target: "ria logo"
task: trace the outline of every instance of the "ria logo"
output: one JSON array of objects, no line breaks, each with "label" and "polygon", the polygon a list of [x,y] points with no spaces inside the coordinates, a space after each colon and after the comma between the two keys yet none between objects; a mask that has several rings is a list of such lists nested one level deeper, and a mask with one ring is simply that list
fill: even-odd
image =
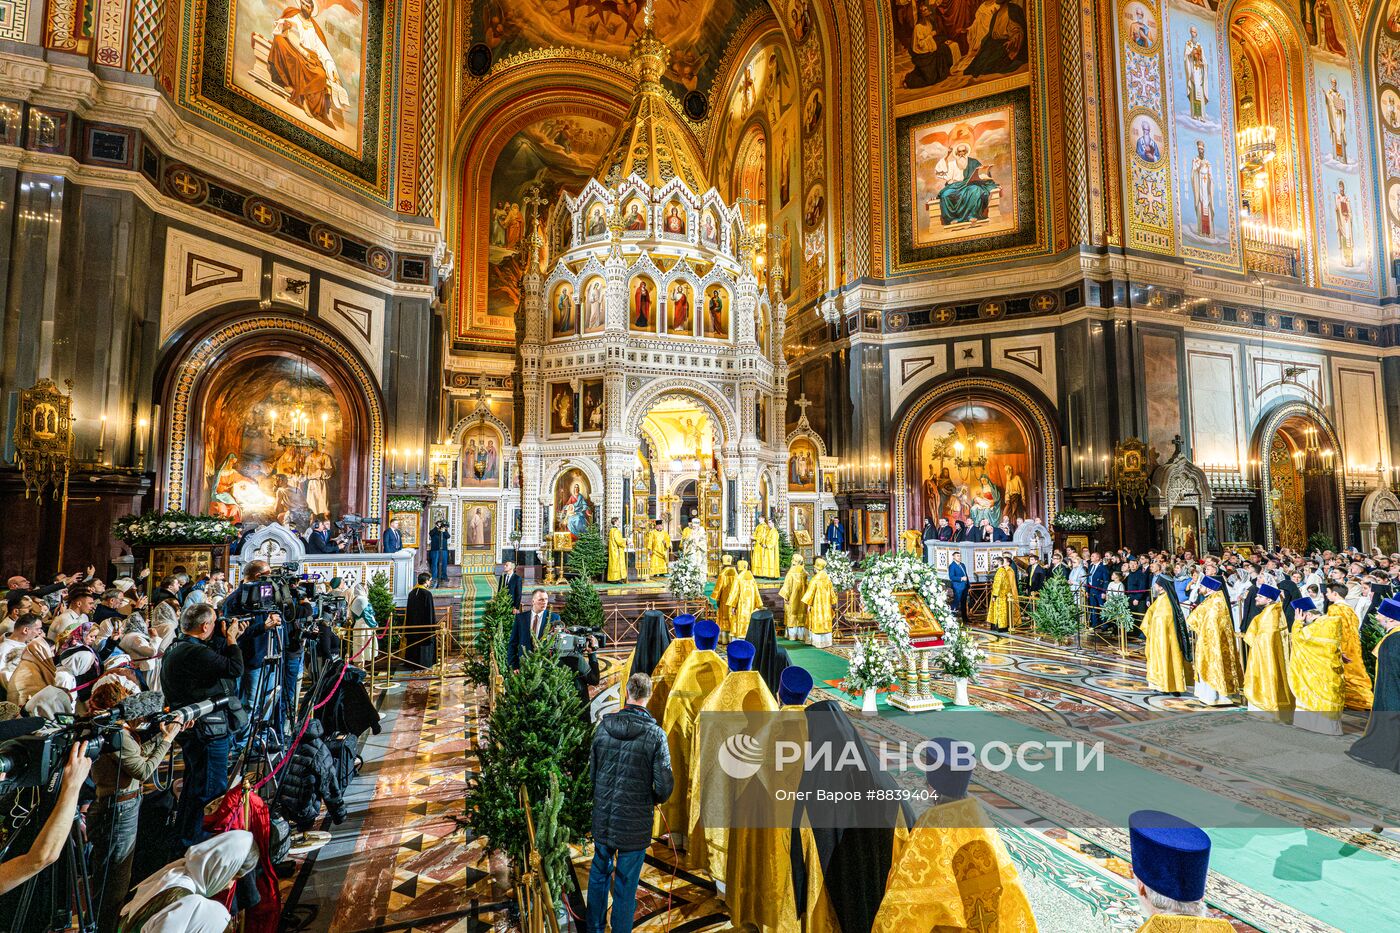
[{"label": "ria logo", "polygon": [[736,780],[745,780],[754,776],[761,768],[764,756],[762,747],[758,741],[745,733],[737,733],[727,738],[719,748],[717,755],[721,769],[729,777]]}]

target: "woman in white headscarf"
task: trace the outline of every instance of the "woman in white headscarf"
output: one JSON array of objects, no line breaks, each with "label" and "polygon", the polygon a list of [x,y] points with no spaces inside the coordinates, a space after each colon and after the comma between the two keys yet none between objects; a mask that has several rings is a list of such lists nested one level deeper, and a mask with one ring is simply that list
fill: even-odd
[{"label": "woman in white headscarf", "polygon": [[369,600],[367,586],[362,582],[355,586],[352,597],[348,604],[351,629],[351,656],[358,658],[356,664],[365,668],[372,663],[377,653],[377,622],[372,605]]},{"label": "woman in white headscarf", "polygon": [[50,643],[44,637],[38,637],[27,644],[15,669],[10,678],[9,698],[22,706],[42,689],[53,684],[57,668],[54,659],[54,651]]},{"label": "woman in white headscarf", "polygon": [[[217,899],[230,887],[249,862],[254,844],[252,833],[242,830],[230,830],[191,846],[184,857],[169,864],[138,886],[131,900],[121,911],[120,933],[158,929],[148,925],[156,916],[181,899],[194,895],[202,898]],[[178,930],[182,927],[169,927],[160,929]]]},{"label": "woman in white headscarf", "polygon": [[132,932],[138,930],[142,933],[225,933],[231,921],[230,913],[224,906],[210,899],[194,895],[186,895],[157,912],[139,927],[131,927]]}]

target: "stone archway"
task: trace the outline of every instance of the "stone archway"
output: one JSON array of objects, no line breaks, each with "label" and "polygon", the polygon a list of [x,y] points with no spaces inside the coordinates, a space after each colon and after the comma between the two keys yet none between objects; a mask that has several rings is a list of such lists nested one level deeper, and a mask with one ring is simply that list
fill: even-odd
[{"label": "stone archway", "polygon": [[1400,498],[1387,485],[1371,491],[1361,503],[1359,528],[1361,549],[1368,553],[1378,548],[1385,554],[1400,552]]},{"label": "stone archway", "polygon": [[1151,478],[1147,499],[1150,514],[1163,523],[1162,545],[1167,551],[1188,550],[1199,556],[1207,550],[1207,527],[1214,508],[1213,494],[1207,475],[1188,459],[1178,454],[1156,469]]},{"label": "stone archway", "polygon": [[[1274,549],[1284,543],[1306,543],[1310,526],[1334,532],[1333,541],[1338,549],[1349,547],[1349,532],[1345,516],[1344,472],[1340,460],[1341,445],[1333,424],[1317,407],[1297,399],[1283,402],[1273,408],[1261,422],[1256,432],[1253,455],[1259,463],[1260,497],[1266,549]],[[1334,453],[1330,480],[1325,474],[1306,489],[1294,488],[1307,482],[1307,477],[1300,476],[1289,459],[1298,447],[1298,431],[1307,426],[1313,427],[1321,437],[1319,443]],[[1304,522],[1301,532],[1291,533],[1289,542],[1281,542],[1277,526],[1282,522],[1285,526],[1294,521]],[[1285,514],[1290,508],[1288,500],[1296,496],[1295,507],[1304,508],[1303,513],[1295,518]],[[1308,500],[1313,514],[1310,519],[1304,500]],[[1289,449],[1282,455],[1279,449],[1281,445]]]},{"label": "stone archway", "polygon": [[166,402],[165,447],[163,454],[161,499],[165,508],[199,510],[200,471],[204,471],[202,440],[194,434],[201,428],[198,401],[223,363],[261,345],[286,357],[303,353],[345,385],[346,401],[356,406],[355,416],[364,423],[357,431],[355,488],[344,502],[345,511],[359,510],[369,519],[380,520],[383,511],[384,411],[379,389],[371,373],[354,349],[333,333],[304,319],[270,314],[262,314],[226,321],[207,332],[190,335],[170,359],[163,396]]}]

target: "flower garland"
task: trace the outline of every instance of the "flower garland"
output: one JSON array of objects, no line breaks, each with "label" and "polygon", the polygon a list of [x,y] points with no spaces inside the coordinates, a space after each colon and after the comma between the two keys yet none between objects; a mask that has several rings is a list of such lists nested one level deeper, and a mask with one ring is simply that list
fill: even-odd
[{"label": "flower garland", "polygon": [[671,594],[678,600],[685,602],[698,600],[703,597],[705,584],[707,580],[707,573],[701,558],[704,552],[688,547],[682,549],[680,556],[669,568],[668,587]]},{"label": "flower garland", "polygon": [[909,624],[898,603],[895,593],[912,592],[921,597],[945,633],[958,628],[958,623],[947,603],[945,586],[936,569],[914,555],[899,551],[890,551],[873,555],[864,562],[860,590],[863,608],[873,616],[879,629],[889,640],[893,648],[901,655],[910,651]]},{"label": "flower garland", "polygon": [[878,689],[896,682],[898,676],[894,662],[895,652],[890,648],[879,644],[875,638],[868,636],[864,638],[857,637],[846,676],[842,683],[842,688],[853,695],[860,695],[870,688]]},{"label": "flower garland", "polygon": [[849,556],[845,551],[833,550],[824,558],[826,562],[825,570],[835,592],[841,593],[853,590],[857,586],[856,570]]},{"label": "flower garland", "polygon": [[1101,513],[1075,509],[1064,509],[1056,513],[1053,523],[1056,530],[1067,533],[1082,533],[1095,531],[1104,524],[1105,518]]},{"label": "flower garland", "polygon": [[224,544],[238,539],[238,529],[228,520],[207,515],[194,515],[178,510],[165,512],[150,512],[139,515],[122,516],[113,523],[113,535],[131,546],[155,546],[171,544]]}]

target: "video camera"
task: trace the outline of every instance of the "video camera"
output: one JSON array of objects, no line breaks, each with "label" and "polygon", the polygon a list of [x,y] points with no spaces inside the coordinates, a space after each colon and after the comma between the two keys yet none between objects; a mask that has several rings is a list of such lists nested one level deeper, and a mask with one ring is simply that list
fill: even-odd
[{"label": "video camera", "polygon": [[556,638],[556,651],[560,657],[581,657],[589,652],[588,643],[590,637],[594,642],[594,651],[604,648],[608,643],[607,633],[602,629],[585,626],[568,626]]},{"label": "video camera", "polygon": [[143,720],[155,726],[179,717],[188,724],[228,705],[228,697],[202,701],[172,710],[165,710],[163,693],[156,691],[147,691],[125,699],[114,708],[96,716],[81,718],[65,715],[29,734],[0,743],[0,771],[7,775],[0,783],[0,794],[32,786],[52,791],[62,771],[71,747],[78,742],[87,743],[86,756],[95,761],[104,751],[115,749],[112,737],[122,734],[126,724]]}]

